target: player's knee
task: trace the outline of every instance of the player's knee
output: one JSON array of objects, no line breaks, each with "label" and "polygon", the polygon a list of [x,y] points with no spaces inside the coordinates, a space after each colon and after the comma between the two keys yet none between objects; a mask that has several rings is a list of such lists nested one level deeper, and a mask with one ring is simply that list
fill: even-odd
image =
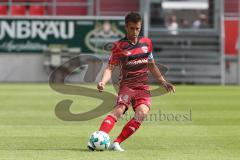
[{"label": "player's knee", "polygon": [[123,105],[121,106],[119,106],[114,109],[111,113],[111,115],[117,119],[121,118],[125,110],[125,106]]},{"label": "player's knee", "polygon": [[140,110],[136,112],[135,113],[135,119],[140,122],[144,121],[144,120],[147,116],[148,115],[148,111],[144,110]]}]

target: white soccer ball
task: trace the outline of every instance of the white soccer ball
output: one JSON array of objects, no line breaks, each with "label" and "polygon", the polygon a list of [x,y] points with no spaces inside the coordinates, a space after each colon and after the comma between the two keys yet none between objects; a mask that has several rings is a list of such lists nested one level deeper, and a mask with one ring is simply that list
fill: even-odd
[{"label": "white soccer ball", "polygon": [[92,133],[89,139],[89,143],[90,143],[94,150],[101,151],[107,150],[109,148],[110,144],[110,138],[108,134],[102,131],[94,131],[96,132]]}]

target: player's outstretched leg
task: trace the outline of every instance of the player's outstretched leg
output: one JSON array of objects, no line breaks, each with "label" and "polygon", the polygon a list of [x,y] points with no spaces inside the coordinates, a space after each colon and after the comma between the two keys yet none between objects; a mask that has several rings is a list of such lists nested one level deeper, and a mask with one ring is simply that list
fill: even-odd
[{"label": "player's outstretched leg", "polygon": [[[102,131],[106,133],[109,133],[112,129],[117,121],[117,119],[121,117],[123,114],[126,108],[126,106],[124,105],[120,105],[116,106],[112,112],[103,120],[101,125],[99,129],[99,131]],[[92,146],[92,144],[88,142],[87,146],[89,150],[93,151],[94,150],[94,146]]]},{"label": "player's outstretched leg", "polygon": [[119,105],[115,107],[113,111],[112,111],[110,115],[109,115],[103,120],[101,125],[99,129],[99,131],[104,131],[105,133],[109,133],[112,129],[117,121],[123,114],[125,110],[126,106],[122,105]]},{"label": "player's outstretched leg", "polygon": [[120,151],[124,151],[120,146],[121,141],[122,142],[129,137],[140,127],[141,123],[141,122],[138,121],[134,118],[133,118],[125,125],[120,134],[115,140],[114,142],[110,147],[111,150]]},{"label": "player's outstretched leg", "polygon": [[116,138],[114,142],[110,147],[111,150],[120,151],[124,151],[120,146],[121,143],[128,138],[134,133],[135,133],[140,126],[144,119],[147,115],[149,111],[149,109],[146,105],[142,104],[138,106],[135,111],[135,116],[126,124],[122,130],[122,131],[118,137]]},{"label": "player's outstretched leg", "polygon": [[104,131],[105,133],[109,133],[112,129],[117,121],[118,120],[114,117],[116,116],[110,115],[108,115],[102,122],[100,127],[99,130],[100,131]]}]

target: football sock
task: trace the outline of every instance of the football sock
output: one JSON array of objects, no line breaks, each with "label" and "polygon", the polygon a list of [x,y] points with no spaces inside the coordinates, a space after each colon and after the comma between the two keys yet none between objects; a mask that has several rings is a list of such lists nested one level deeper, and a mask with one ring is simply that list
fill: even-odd
[{"label": "football sock", "polygon": [[137,121],[133,118],[124,126],[124,129],[123,127],[122,131],[119,136],[118,136],[114,142],[118,142],[119,144],[128,138],[140,127],[141,123]]},{"label": "football sock", "polygon": [[117,120],[112,116],[110,115],[108,115],[103,121],[99,129],[99,131],[104,131],[105,133],[109,133],[111,131],[115,124]]}]

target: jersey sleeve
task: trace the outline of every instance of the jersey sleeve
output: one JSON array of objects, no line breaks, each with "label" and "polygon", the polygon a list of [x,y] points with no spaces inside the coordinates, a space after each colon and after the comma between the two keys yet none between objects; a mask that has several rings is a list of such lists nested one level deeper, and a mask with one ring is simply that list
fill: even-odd
[{"label": "jersey sleeve", "polygon": [[107,62],[111,65],[115,65],[116,67],[119,63],[119,57],[117,52],[116,51],[112,51],[110,57],[109,58],[109,62]]}]

